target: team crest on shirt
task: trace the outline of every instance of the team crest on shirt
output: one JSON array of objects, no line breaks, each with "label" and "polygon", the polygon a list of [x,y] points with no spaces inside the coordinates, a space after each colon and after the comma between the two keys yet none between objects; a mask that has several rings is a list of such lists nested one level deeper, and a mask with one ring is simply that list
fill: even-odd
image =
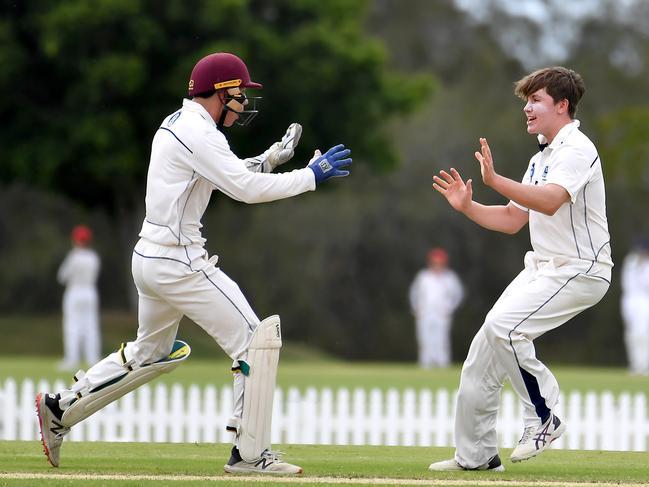
[{"label": "team crest on shirt", "polygon": [[549,166],[545,166],[544,170],[543,171],[542,178],[541,178],[543,182],[547,181],[547,175],[549,170]]}]

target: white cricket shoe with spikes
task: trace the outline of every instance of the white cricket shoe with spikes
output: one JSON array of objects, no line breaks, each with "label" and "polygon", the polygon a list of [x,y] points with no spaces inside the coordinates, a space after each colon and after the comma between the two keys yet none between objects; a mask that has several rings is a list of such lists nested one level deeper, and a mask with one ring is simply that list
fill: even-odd
[{"label": "white cricket shoe with spikes", "polygon": [[55,412],[58,408],[58,402],[57,397],[53,394],[38,393],[35,401],[37,414],[39,421],[41,440],[44,450],[45,455],[52,466],[59,467],[60,450],[64,437],[71,429],[66,427],[60,422],[60,418]]},{"label": "white cricket shoe with spikes", "polygon": [[532,458],[540,454],[546,449],[550,447],[551,443],[561,436],[564,432],[566,427],[555,414],[551,414],[549,419],[543,424],[538,427],[529,427],[525,429],[520,441],[511,454],[511,462],[518,462]]},{"label": "white cricket shoe with spikes", "polygon": [[259,459],[252,462],[243,461],[235,445],[232,449],[231,457],[228,462],[224,467],[224,471],[228,473],[258,474],[293,475],[302,473],[303,469],[298,466],[282,461],[280,452],[265,450]]}]

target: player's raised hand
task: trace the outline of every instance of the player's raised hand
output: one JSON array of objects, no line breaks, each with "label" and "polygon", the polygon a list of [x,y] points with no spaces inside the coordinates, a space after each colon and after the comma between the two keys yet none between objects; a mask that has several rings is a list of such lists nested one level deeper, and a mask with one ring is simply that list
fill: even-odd
[{"label": "player's raised hand", "polygon": [[291,123],[281,140],[270,147],[269,164],[272,170],[291,159],[294,155],[294,151],[300,139],[302,131],[302,126],[297,123]]},{"label": "player's raised hand", "polygon": [[497,175],[494,167],[492,154],[486,138],[481,138],[479,139],[481,147],[480,151],[476,151],[474,155],[480,164],[482,178],[485,185],[492,186],[492,184]]},{"label": "player's raised hand", "polygon": [[302,131],[302,126],[298,123],[291,123],[281,140],[271,145],[264,153],[257,156],[244,159],[247,168],[253,172],[271,172],[279,166],[290,160],[294,155],[294,150],[298,144]]},{"label": "player's raised hand", "polygon": [[314,156],[309,162],[308,167],[314,172],[316,185],[332,177],[344,177],[349,175],[349,170],[342,170],[341,168],[352,164],[352,159],[348,157],[352,151],[345,149],[344,145],[340,144],[328,150],[325,154],[321,155],[319,150],[316,150]]},{"label": "player's raised hand", "polygon": [[466,211],[470,207],[472,200],[472,180],[470,179],[465,183],[459,173],[452,167],[449,173],[443,170],[440,171],[439,176],[433,174],[433,188],[444,196],[452,207],[456,210],[462,212]]}]

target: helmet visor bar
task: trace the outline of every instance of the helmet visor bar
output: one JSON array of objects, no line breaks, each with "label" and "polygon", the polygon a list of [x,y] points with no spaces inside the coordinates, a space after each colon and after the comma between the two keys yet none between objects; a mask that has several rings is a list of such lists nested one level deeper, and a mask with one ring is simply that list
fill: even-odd
[{"label": "helmet visor bar", "polygon": [[258,104],[261,97],[252,97],[248,98],[244,92],[238,88],[231,88],[226,91],[226,95],[225,110],[232,111],[238,115],[237,124],[241,126],[247,126],[255,118],[258,113]]},{"label": "helmet visor bar", "polygon": [[237,112],[239,116],[236,123],[241,126],[245,126],[249,125],[259,112],[258,108],[260,104],[261,97],[249,97],[246,104],[244,104],[244,110]]}]

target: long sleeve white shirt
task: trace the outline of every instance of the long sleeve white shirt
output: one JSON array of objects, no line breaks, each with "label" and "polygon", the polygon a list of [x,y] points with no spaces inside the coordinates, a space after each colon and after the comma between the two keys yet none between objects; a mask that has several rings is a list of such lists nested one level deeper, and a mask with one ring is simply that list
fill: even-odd
[{"label": "long sleeve white shirt", "polygon": [[246,164],[232,152],[225,137],[209,114],[200,104],[186,99],[181,109],[165,118],[153,139],[147,182],[146,199],[146,214],[140,234],[141,237],[161,245],[179,245],[204,244],[205,240],[201,235],[201,219],[207,207],[212,191],[218,190],[236,200],[247,203],[260,203],[291,197],[316,188],[313,170],[306,168],[275,174],[253,172],[247,169]]},{"label": "long sleeve white shirt", "polygon": [[88,248],[74,247],[66,256],[58,270],[57,277],[59,283],[69,288],[94,288],[97,280],[100,268],[100,260],[97,254],[94,250]]}]

